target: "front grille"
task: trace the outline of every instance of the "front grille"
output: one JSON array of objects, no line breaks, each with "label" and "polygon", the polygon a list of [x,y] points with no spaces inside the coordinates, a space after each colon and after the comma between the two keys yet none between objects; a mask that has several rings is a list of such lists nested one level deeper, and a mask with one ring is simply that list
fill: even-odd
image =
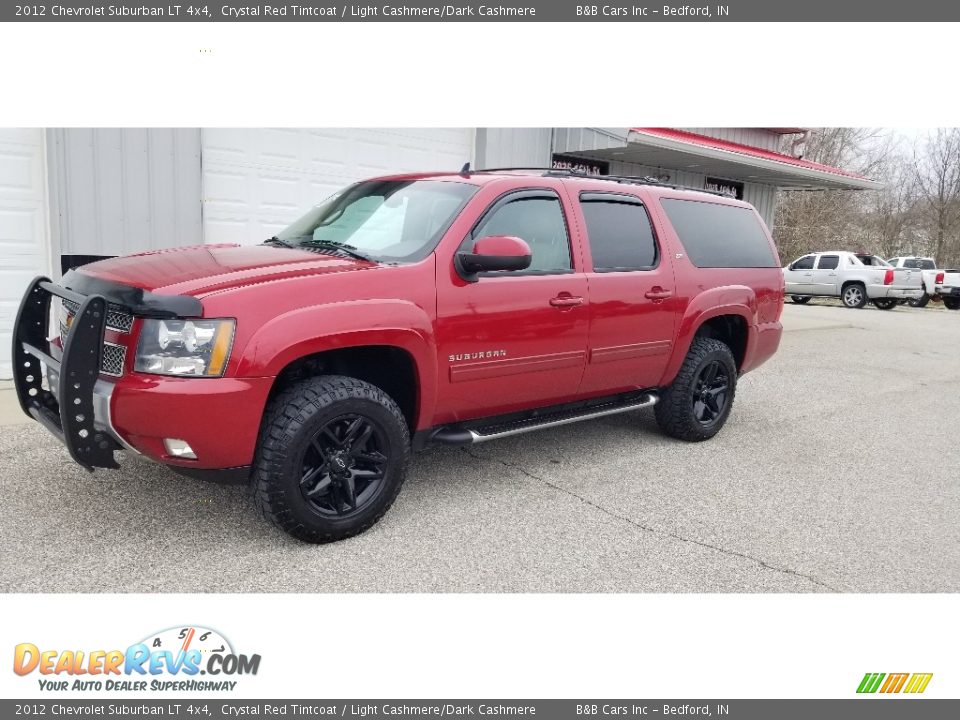
[{"label": "front grille", "polygon": [[124,364],[127,350],[126,347],[110,343],[104,343],[101,361],[101,371],[105,374],[116,376],[121,376],[123,373]]},{"label": "front grille", "polygon": [[[123,333],[129,333],[132,327],[134,317],[118,306],[114,305],[108,305],[106,324],[108,329]],[[79,304],[69,300],[63,299],[62,302],[64,307],[70,315],[75,315],[79,308]]]},{"label": "front grille", "polygon": [[[122,375],[124,366],[127,349],[126,347],[112,343],[104,342],[102,351],[101,364],[101,371],[102,373],[118,377]],[[61,342],[65,343],[69,328],[61,321],[59,324]]]}]

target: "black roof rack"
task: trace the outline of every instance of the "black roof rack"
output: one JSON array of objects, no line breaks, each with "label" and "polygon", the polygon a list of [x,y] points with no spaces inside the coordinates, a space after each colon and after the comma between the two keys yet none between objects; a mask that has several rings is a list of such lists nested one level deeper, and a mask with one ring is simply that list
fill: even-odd
[{"label": "black roof rack", "polygon": [[459,173],[464,175],[475,174],[525,171],[527,172],[536,171],[542,172],[543,176],[572,177],[597,180],[602,180],[626,184],[646,185],[698,192],[725,197],[731,197],[727,194],[719,191],[666,182],[650,176],[604,175],[589,173],[572,169],[564,169],[532,166],[528,167],[524,166],[475,169],[464,166]]}]

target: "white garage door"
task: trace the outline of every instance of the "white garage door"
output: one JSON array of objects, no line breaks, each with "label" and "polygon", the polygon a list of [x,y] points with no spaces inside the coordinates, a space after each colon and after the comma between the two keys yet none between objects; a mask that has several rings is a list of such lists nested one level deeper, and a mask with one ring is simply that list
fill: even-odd
[{"label": "white garage door", "polygon": [[38,274],[48,273],[46,212],[45,205],[44,137],[42,129],[0,129],[0,379],[12,378],[11,358],[12,328],[21,297],[30,281]]},{"label": "white garage door", "polygon": [[311,207],[348,183],[368,177],[401,172],[433,170],[457,170],[473,158],[474,136],[473,129],[206,129],[202,131],[203,204],[204,238],[207,243],[230,242],[253,244],[273,235]]}]

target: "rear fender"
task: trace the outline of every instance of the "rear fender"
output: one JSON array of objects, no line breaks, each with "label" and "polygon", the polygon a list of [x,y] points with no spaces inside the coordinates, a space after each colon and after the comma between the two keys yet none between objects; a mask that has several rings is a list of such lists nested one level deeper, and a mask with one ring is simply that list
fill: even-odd
[{"label": "rear fender", "polygon": [[674,350],[660,383],[661,388],[669,385],[675,378],[687,354],[699,328],[706,322],[713,318],[725,315],[736,315],[744,318],[748,331],[747,343],[748,347],[756,325],[757,309],[757,298],[753,290],[747,286],[733,285],[714,288],[704,291],[690,301],[679,324]]},{"label": "rear fender", "polygon": [[359,300],[300,308],[274,318],[256,331],[240,353],[237,375],[241,377],[275,377],[293,361],[313,354],[336,349],[370,346],[387,346],[402,349],[411,356],[417,376],[418,394],[418,407],[417,427],[432,416],[436,401],[437,351],[429,318],[423,309],[409,302],[398,300]]}]

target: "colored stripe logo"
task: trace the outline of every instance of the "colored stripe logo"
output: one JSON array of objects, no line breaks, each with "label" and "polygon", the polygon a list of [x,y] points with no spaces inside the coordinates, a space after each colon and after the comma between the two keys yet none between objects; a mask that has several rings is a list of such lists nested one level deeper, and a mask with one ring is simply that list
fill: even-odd
[{"label": "colored stripe logo", "polygon": [[893,673],[889,674],[868,672],[864,676],[856,691],[859,694],[870,694],[874,693],[889,694],[903,693],[908,694],[916,694],[923,693],[933,676],[933,673]]}]

